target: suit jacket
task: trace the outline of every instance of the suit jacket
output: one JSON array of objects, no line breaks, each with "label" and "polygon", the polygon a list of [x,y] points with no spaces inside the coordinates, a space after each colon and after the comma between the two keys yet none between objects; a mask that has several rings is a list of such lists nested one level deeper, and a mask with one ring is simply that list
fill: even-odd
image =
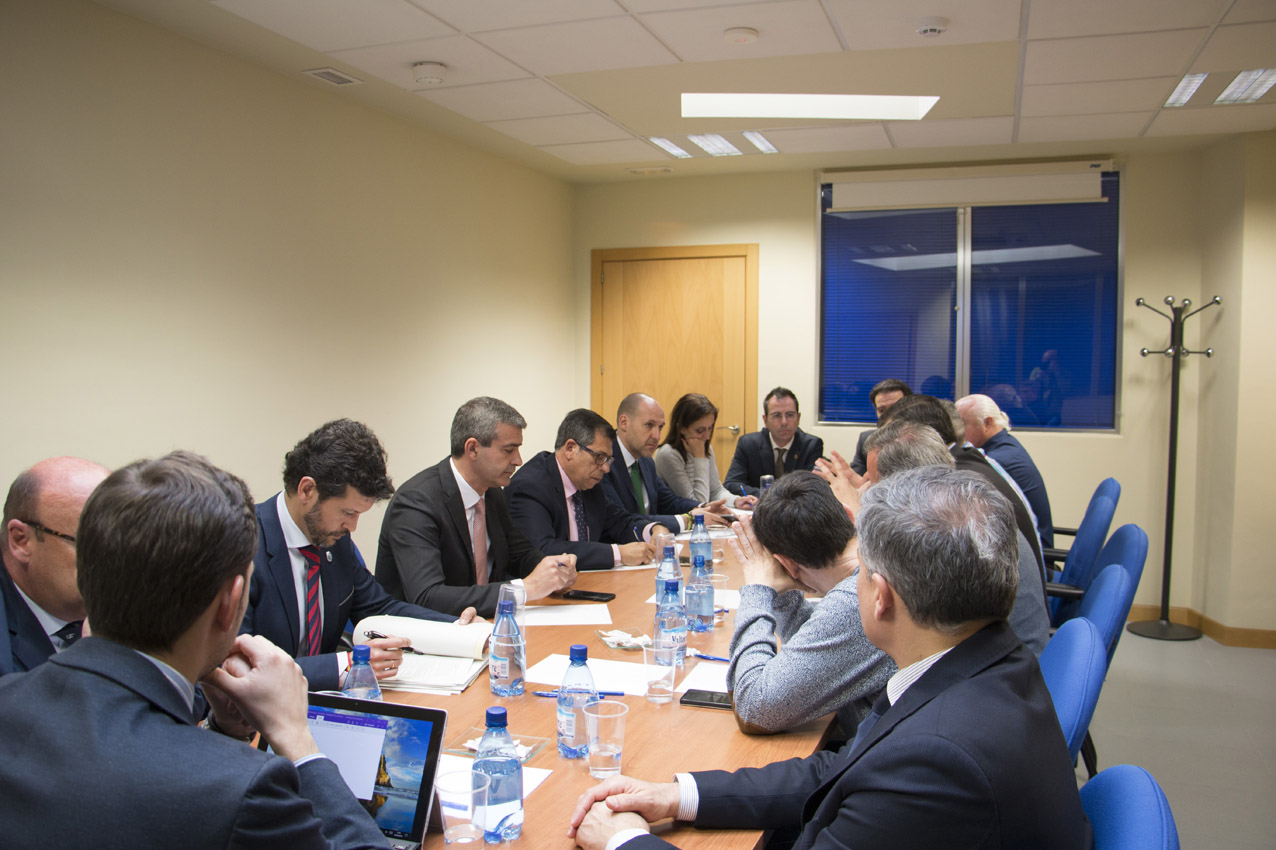
[{"label": "suit jacket", "polygon": [[1027,499],[1037,522],[1036,526],[1043,546],[1050,548],[1054,545],[1051,509],[1045,484],[1041,474],[1025,448],[1011,433],[1003,429],[985,441],[981,449],[999,463],[1014,479]]},{"label": "suit jacket", "polygon": [[476,585],[476,567],[464,504],[448,457],[439,463],[418,473],[398,488],[388,507],[381,528],[374,578],[395,598],[454,615],[473,605],[483,617],[494,615],[501,582],[528,576],[544,556],[513,524],[501,487],[490,487],[483,496],[493,567],[486,586]]},{"label": "suit jacket", "polygon": [[349,791],[332,761],[315,759],[297,768],[288,760],[192,725],[192,717],[177,689],[154,664],[132,650],[101,638],[88,636],[30,673],[0,678],[0,770],[0,820],[6,847],[93,847],[107,850],[144,847],[296,849],[386,847],[383,835]]},{"label": "suit jacket", "polygon": [[398,615],[450,622],[453,618],[422,607],[394,599],[375,581],[363,562],[349,535],[342,537],[332,547],[321,550],[320,584],[323,598],[322,654],[298,657],[301,628],[298,601],[289,554],[277,509],[276,497],[256,505],[259,537],[248,607],[240,631],[265,637],[295,657],[305,673],[312,691],[338,689],[340,665],[335,655],[348,620],[358,621],[374,614]]},{"label": "suit jacket", "polygon": [[[680,497],[673,492],[657,473],[654,460],[638,456],[637,461],[646,494],[648,519],[658,523],[675,532],[679,529],[677,515],[686,513],[698,507],[699,503],[693,499]],[[600,484],[608,500],[618,505],[629,513],[642,514],[629,473],[622,462],[623,455],[618,454]]]},{"label": "suit jacket", "polygon": [[[742,487],[748,495],[758,495],[760,476],[768,474],[775,475],[774,453],[769,437],[769,432],[764,429],[740,437],[724,483],[727,489],[736,492]],[[816,460],[823,455],[823,441],[798,429],[785,457],[784,471],[789,472],[797,470],[813,470]]]},{"label": "suit jacket", "polygon": [[867,472],[867,466],[865,444],[868,438],[876,429],[875,428],[860,433],[858,438],[855,452],[849,465],[857,474],[863,475]]},{"label": "suit jacket", "polygon": [[570,541],[570,528],[565,492],[554,452],[544,451],[532,458],[515,473],[507,490],[509,509],[516,525],[537,548],[547,552],[576,554],[578,570],[608,569],[614,566],[613,544],[622,544],[641,540],[640,531],[652,520],[648,517],[629,512],[607,499],[600,485],[581,492],[589,535],[588,541]]},{"label": "suit jacket", "polygon": [[[1004,622],[990,625],[958,645],[915,682],[872,726],[841,750],[728,773],[717,770],[694,774],[701,800],[695,826],[711,828],[775,828],[797,834],[796,848],[1017,848],[1084,850],[1093,846],[1093,836],[1081,806],[1070,759],[1051,699],[1035,660]],[[646,836],[625,846],[637,848],[669,846],[661,839]]]},{"label": "suit jacket", "polygon": [[1017,528],[1028,541],[1038,565],[1042,578],[1042,593],[1044,594],[1045,573],[1040,540],[1031,516],[1024,502],[1008,481],[991,465],[981,451],[971,446],[954,446],[949,450],[956,462],[956,468],[974,472],[981,475],[1009,500],[1014,511]]},{"label": "suit jacket", "polygon": [[0,562],[0,594],[3,598],[3,605],[0,609],[0,675],[30,670],[43,663],[55,654],[55,648],[36,617],[20,594],[6,568]]}]

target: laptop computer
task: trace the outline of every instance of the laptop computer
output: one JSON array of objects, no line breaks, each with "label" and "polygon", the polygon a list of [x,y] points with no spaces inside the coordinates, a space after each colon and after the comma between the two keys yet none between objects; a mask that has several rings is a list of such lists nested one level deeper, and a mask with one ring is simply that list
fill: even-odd
[{"label": "laptop computer", "polygon": [[[308,718],[310,729],[322,753],[335,763],[347,785],[376,822],[394,850],[418,850],[430,820],[438,759],[441,751],[447,715],[442,709],[375,701],[360,700],[324,693],[310,692]],[[263,739],[258,746],[269,750]]]}]

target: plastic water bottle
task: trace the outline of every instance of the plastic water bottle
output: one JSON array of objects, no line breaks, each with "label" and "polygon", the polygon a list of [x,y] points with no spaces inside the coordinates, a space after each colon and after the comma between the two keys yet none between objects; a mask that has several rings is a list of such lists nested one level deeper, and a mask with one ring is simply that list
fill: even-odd
[{"label": "plastic water bottle", "polygon": [[694,518],[694,522],[690,540],[690,555],[693,560],[698,555],[703,557],[705,566],[708,572],[712,574],[714,561],[712,541],[706,528],[703,514],[696,514]]},{"label": "plastic water bottle", "polygon": [[692,572],[685,591],[685,599],[687,626],[692,632],[706,632],[714,629],[714,590],[702,557],[698,555],[693,558]]},{"label": "plastic water bottle", "polygon": [[679,601],[677,581],[667,581],[657,609],[653,633],[654,641],[671,643],[676,647],[675,658],[675,667],[684,668],[687,633],[687,619],[684,605]]},{"label": "plastic water bottle", "polygon": [[681,569],[678,565],[673,544],[664,547],[663,556],[656,575],[656,598],[658,602],[664,590],[664,582],[668,580],[674,580],[678,582],[680,599],[682,597],[683,583],[683,578]]},{"label": "plastic water bottle", "polygon": [[513,840],[520,837],[523,820],[522,766],[515,745],[507,728],[507,710],[503,707],[489,707],[486,713],[486,730],[479,744],[473,766],[474,770],[487,774],[491,779],[487,806],[475,820],[483,824],[485,843],[500,843],[504,840]]},{"label": "plastic water bottle", "polygon": [[351,668],[347,671],[342,690],[343,695],[353,698],[369,700],[382,700],[381,690],[370,663],[370,646],[362,644],[353,647],[353,662]]},{"label": "plastic water bottle", "polygon": [[579,644],[570,647],[570,663],[561,684],[557,701],[557,740],[559,755],[570,759],[585,758],[588,754],[588,734],[583,710],[584,706],[598,700],[597,689],[587,663],[587,646]]},{"label": "plastic water bottle", "polygon": [[514,616],[514,600],[507,599],[499,602],[497,616],[489,642],[489,675],[491,692],[495,695],[504,697],[522,695],[524,691],[524,678],[526,666],[525,642]]}]

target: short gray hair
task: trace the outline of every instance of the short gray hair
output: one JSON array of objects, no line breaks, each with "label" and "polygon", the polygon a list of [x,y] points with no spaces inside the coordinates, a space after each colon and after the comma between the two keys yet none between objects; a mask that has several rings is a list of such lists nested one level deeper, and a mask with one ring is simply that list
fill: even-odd
[{"label": "short gray hair", "polygon": [[892,420],[871,433],[864,445],[865,452],[878,451],[876,466],[880,479],[905,470],[934,465],[953,467],[955,462],[938,432],[926,425],[906,420]]},{"label": "short gray hair", "polygon": [[856,520],[861,536],[861,562],[869,575],[882,574],[918,625],[950,635],[971,622],[1007,619],[1014,603],[1018,580],[1018,538],[1011,504],[978,474],[931,465],[899,473],[868,489]]},{"label": "short gray hair", "polygon": [[460,457],[464,452],[464,446],[468,439],[475,438],[481,446],[489,447],[497,436],[499,425],[505,425],[521,429],[526,428],[526,420],[510,405],[498,399],[490,397],[477,397],[463,404],[456,412],[452,422],[450,436],[452,458]]},{"label": "short gray hair", "polygon": [[957,404],[959,408],[964,404],[968,405],[973,416],[980,421],[991,418],[1006,430],[1011,430],[1011,423],[1006,413],[1000,409],[996,401],[986,394],[970,394],[958,400]]}]

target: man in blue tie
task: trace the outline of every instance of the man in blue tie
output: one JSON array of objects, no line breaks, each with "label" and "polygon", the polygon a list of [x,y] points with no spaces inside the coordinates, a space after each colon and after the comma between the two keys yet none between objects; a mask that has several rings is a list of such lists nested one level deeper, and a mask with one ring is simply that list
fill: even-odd
[{"label": "man in blue tie", "polygon": [[30,670],[71,645],[80,636],[85,607],[76,583],[75,544],[79,518],[86,499],[110,471],[99,464],[74,457],[57,457],[41,461],[16,477],[6,498],[3,515],[3,543],[0,547],[0,598],[0,675]]},{"label": "man in blue tie", "polygon": [[930,466],[899,473],[868,489],[857,521],[861,535],[858,598],[863,631],[899,668],[852,741],[840,750],[729,773],[711,770],[677,775],[674,782],[655,784],[620,776],[600,784],[580,797],[568,830],[585,850],[637,850],[672,846],[649,833],[648,823],[670,817],[704,828],[773,829],[802,850],[813,847],[895,848],[904,847],[1087,849],[1094,838],[1081,807],[1072,766],[1051,698],[1035,660],[1006,624],[1018,582],[1016,528],[1007,500],[977,474]]}]

